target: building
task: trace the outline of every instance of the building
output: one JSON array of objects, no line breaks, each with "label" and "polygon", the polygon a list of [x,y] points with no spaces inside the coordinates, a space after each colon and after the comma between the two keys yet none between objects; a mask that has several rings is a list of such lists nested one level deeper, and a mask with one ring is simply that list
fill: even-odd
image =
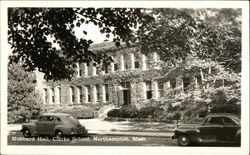
[{"label": "building", "polygon": [[54,82],[39,79],[38,88],[42,94],[44,104],[64,104],[68,105],[91,104],[113,104],[119,107],[123,105],[129,105],[131,104],[136,105],[153,100],[159,100],[166,95],[166,90],[171,88],[180,87],[182,91],[185,91],[193,79],[196,83],[198,78],[193,78],[182,76],[161,80],[165,78],[165,74],[162,70],[162,63],[159,59],[158,55],[154,52],[150,54],[146,55],[142,53],[135,47],[125,47],[118,49],[113,43],[107,42],[92,46],[91,50],[95,52],[104,52],[113,57],[114,61],[102,71],[100,66],[96,66],[91,63],[88,66],[85,62],[81,64],[77,63],[77,74],[70,81],[66,80]]}]

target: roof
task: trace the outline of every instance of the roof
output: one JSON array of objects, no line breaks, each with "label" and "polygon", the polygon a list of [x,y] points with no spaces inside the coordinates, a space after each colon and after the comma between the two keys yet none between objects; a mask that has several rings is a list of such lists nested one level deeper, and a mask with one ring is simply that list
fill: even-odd
[{"label": "roof", "polygon": [[228,117],[232,116],[230,117],[235,117],[239,118],[240,117],[234,114],[228,113],[210,113],[206,116],[230,116]]},{"label": "roof", "polygon": [[121,48],[127,47],[126,46],[126,44],[122,42],[120,47],[117,47],[115,44],[115,42],[109,41],[107,42],[106,42],[95,44],[90,45],[90,46],[89,50],[93,52],[111,52],[119,50]]}]

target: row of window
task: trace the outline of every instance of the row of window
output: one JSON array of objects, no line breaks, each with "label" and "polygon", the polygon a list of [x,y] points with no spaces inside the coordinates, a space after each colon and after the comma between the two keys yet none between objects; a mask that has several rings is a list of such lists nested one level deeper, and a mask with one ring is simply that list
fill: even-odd
[{"label": "row of window", "polygon": [[[68,97],[71,98],[68,100],[72,103],[94,102],[105,102],[109,101],[109,95],[108,86],[109,85],[106,84],[102,85],[96,85],[92,87],[88,85],[87,85],[83,87],[69,87],[68,93],[69,93]],[[164,96],[164,89],[165,91],[164,83],[160,82],[156,82],[155,89],[153,89],[152,81],[145,81],[145,86],[144,90],[145,94],[145,99],[152,99],[153,97],[153,90],[155,90],[155,98],[160,98]],[[44,103],[61,103],[61,89],[60,87],[57,87],[53,88],[44,88]],[[185,78],[185,76],[182,80],[183,90],[185,91],[187,90],[189,86],[191,81],[190,77]],[[175,88],[176,86],[176,80],[174,79],[169,81],[166,83],[166,88]],[[128,82],[122,82],[120,86],[120,90],[128,89],[132,89],[130,87],[130,83]],[[201,79],[200,77],[196,77],[196,82],[197,84],[201,84]]]},{"label": "row of window", "polygon": [[[104,74],[108,74],[110,71],[113,72],[121,70],[121,71],[125,70],[134,69],[140,69],[138,68],[145,69],[145,70],[150,68],[151,61],[156,62],[157,60],[157,55],[158,54],[154,53],[154,60],[151,60],[150,56],[148,55],[141,55],[141,57],[137,54],[129,53],[131,54],[124,54],[120,56],[115,58],[113,64],[112,62],[110,66],[106,66],[103,71],[102,68],[99,66],[89,65],[89,66],[85,63],[81,64],[77,64],[77,77],[90,76],[94,76]],[[142,64],[139,63],[142,62]]]},{"label": "row of window", "polygon": [[[101,91],[103,90],[103,101],[105,102],[109,101],[108,85],[106,84],[104,84],[103,87],[99,87],[101,86],[99,85],[95,85],[91,90],[91,87],[89,85],[85,86],[85,91],[83,91],[83,88],[81,87],[74,88],[76,87],[70,87],[69,91],[70,97],[70,101],[71,103],[75,103],[76,102],[75,99],[78,99],[78,103],[87,102],[101,102],[102,100],[101,95]],[[95,94],[94,96],[91,95],[93,91],[94,95]],[[84,94],[85,92],[85,101],[84,98]],[[77,95],[77,97],[74,96]],[[102,88],[103,88],[104,89],[100,89]]]},{"label": "row of window", "polygon": [[[50,88],[52,89],[44,88],[44,103],[48,103],[50,99],[52,103],[61,103],[61,88],[59,87],[55,87],[57,88]],[[49,90],[50,92],[50,93],[48,92]],[[50,96],[51,98],[48,97]]]},{"label": "row of window", "polygon": [[[81,87],[69,87],[69,94],[70,102],[73,103],[92,102],[98,102],[102,101],[101,96],[101,91],[103,90],[103,101],[106,102],[109,100],[108,85],[106,84],[101,87],[98,85],[97,85],[92,88],[89,86],[88,85],[83,88]],[[62,97],[61,93],[61,89],[60,87],[56,87],[54,88],[44,88],[44,103],[61,103],[61,97]],[[94,96],[91,95],[93,91],[94,95],[95,94]],[[85,100],[83,97],[85,96]],[[85,89],[85,91],[82,90]],[[102,87],[103,89],[101,89]],[[85,95],[84,94],[85,92]]]}]

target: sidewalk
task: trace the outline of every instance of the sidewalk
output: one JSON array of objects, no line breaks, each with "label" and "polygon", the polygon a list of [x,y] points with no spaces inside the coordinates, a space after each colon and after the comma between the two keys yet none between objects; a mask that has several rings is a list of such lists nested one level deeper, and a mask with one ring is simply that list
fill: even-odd
[{"label": "sidewalk", "polygon": [[[173,129],[175,128],[175,124],[170,124],[155,122],[139,122],[121,121],[119,122],[105,121],[101,119],[82,119],[78,121],[88,129],[88,133],[91,134],[106,135],[135,136],[144,136],[151,137],[149,136],[160,137],[171,137],[173,134]],[[8,132],[13,132],[22,130],[21,129],[21,124],[9,124],[8,127]]]}]

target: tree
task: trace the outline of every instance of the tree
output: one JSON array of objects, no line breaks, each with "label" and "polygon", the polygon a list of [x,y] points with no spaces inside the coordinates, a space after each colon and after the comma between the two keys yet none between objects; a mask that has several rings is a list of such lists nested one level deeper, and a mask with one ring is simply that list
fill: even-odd
[{"label": "tree", "polygon": [[[87,40],[83,38],[79,39],[74,35],[74,27],[79,27],[83,24],[93,23],[99,27],[101,33],[106,33],[107,38],[112,34],[115,36],[114,41],[116,41],[118,46],[120,40],[127,42],[133,35],[132,28],[136,28],[138,24],[151,19],[146,15],[140,9],[118,8],[39,8],[8,8],[8,25],[9,30],[8,37],[12,50],[12,54],[10,57],[10,61],[19,62],[21,59],[23,67],[30,71],[37,69],[45,74],[45,78],[57,80],[67,78],[71,78],[74,73],[74,62],[86,62],[95,61],[97,64],[102,62],[106,65],[112,60],[104,54],[97,54],[90,51],[88,47],[92,44],[92,40]],[[61,49],[57,51],[53,44],[58,43]],[[87,34],[87,32],[83,30],[83,34]],[[52,43],[49,38],[53,40]]]},{"label": "tree", "polygon": [[193,59],[188,59],[183,63],[169,71],[166,75],[167,78],[162,80],[168,80],[180,76],[189,75],[196,76],[202,73],[203,78],[201,82],[192,83],[188,86],[188,90],[184,92],[178,87],[172,89],[168,89],[166,93],[168,95],[164,97],[163,102],[165,102],[164,106],[166,107],[177,106],[177,108],[164,108],[167,109],[166,113],[177,111],[181,111],[183,117],[195,117],[200,116],[204,117],[208,112],[226,112],[235,114],[240,115],[241,91],[241,79],[240,74],[233,73],[226,70],[224,66],[215,61],[207,61],[196,58],[197,59],[191,58]]},{"label": "tree", "polygon": [[42,103],[42,101],[39,95],[36,91],[35,88],[36,83],[36,79],[34,74],[30,72],[26,72],[21,66],[20,63],[10,63],[8,66],[8,120],[11,121],[16,121],[32,117],[38,115],[41,109]]},{"label": "tree", "polygon": [[[158,52],[163,61],[170,61],[174,64],[179,59],[185,60],[190,55],[196,55],[203,59],[220,62],[226,67],[238,72],[240,71],[241,58],[241,34],[240,27],[241,23],[238,19],[240,16],[240,10],[230,9],[184,9],[156,8],[152,9],[132,8],[35,8],[9,8],[9,17],[8,21],[9,29],[9,42],[12,47],[12,54],[9,59],[16,62],[20,60],[24,61],[23,65],[27,70],[32,71],[36,68],[45,74],[45,79],[51,79],[58,80],[66,78],[71,78],[74,73],[74,62],[88,62],[93,61],[99,64],[107,65],[113,60],[102,52],[98,54],[90,51],[89,47],[93,41],[82,38],[78,39],[74,34],[74,27],[79,27],[83,24],[93,23],[99,27],[101,33],[105,33],[108,38],[112,34],[115,36],[114,41],[118,47],[120,41],[126,42],[128,46],[132,43],[140,47],[142,52],[148,53],[154,51]],[[52,42],[59,44],[61,50],[57,51],[53,46]],[[83,30],[83,35],[88,33]],[[50,37],[54,42],[49,41]],[[224,24],[220,24],[222,20]]]},{"label": "tree", "polygon": [[[197,56],[208,61],[216,61],[221,63],[227,68],[240,73],[241,67],[241,39],[240,22],[235,21],[230,24],[229,19],[239,17],[239,10],[227,9],[217,10],[192,10],[186,9],[182,10],[172,9],[154,9],[151,14],[157,14],[156,20],[140,28],[138,32],[139,39],[139,43],[145,53],[155,51],[159,53],[161,58],[164,62],[170,61],[174,64],[176,64],[178,60],[185,60],[189,55]],[[231,18],[223,18],[224,24],[219,24],[219,20],[228,12],[227,16],[233,15]],[[198,11],[203,11],[206,17],[199,18],[199,16],[195,15]],[[208,11],[218,14],[209,19],[209,15],[205,14]],[[214,18],[215,22],[209,22]]]}]

